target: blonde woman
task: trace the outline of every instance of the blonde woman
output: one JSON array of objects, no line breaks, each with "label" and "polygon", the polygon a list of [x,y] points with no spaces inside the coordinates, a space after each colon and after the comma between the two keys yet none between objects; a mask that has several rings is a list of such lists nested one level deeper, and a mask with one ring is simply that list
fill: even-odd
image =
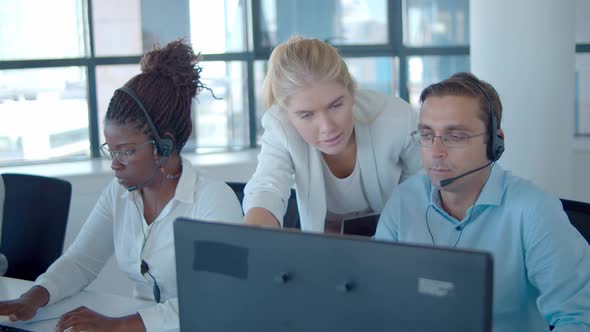
[{"label": "blonde woman", "polygon": [[263,88],[263,102],[268,109],[262,119],[264,131],[257,169],[246,186],[243,205],[246,224],[280,227],[285,212],[291,186],[296,188],[302,230],[318,232],[338,232],[343,218],[371,213],[380,213],[391,192],[400,182],[417,172],[421,167],[419,149],[411,143],[410,134],[416,127],[416,116],[408,103],[398,98],[383,95],[372,91],[358,90],[342,58],[334,47],[319,40],[294,37],[275,48],[268,62],[268,71]]}]

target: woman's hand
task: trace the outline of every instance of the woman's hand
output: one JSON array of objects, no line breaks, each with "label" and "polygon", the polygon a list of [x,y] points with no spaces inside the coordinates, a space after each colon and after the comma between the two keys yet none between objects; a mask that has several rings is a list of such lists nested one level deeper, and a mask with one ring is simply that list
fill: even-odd
[{"label": "woman's hand", "polygon": [[136,314],[124,317],[116,318],[109,317],[98,313],[84,306],[75,309],[63,315],[57,323],[54,331],[59,332],[65,331],[78,332],[82,331],[89,332],[96,332],[139,331],[145,331],[145,328],[139,314]]},{"label": "woman's hand", "polygon": [[40,286],[33,286],[30,290],[23,294],[17,299],[5,301],[0,301],[0,315],[8,316],[11,321],[27,321],[32,319],[36,314],[38,309],[44,306],[49,300],[49,294],[47,290]]}]

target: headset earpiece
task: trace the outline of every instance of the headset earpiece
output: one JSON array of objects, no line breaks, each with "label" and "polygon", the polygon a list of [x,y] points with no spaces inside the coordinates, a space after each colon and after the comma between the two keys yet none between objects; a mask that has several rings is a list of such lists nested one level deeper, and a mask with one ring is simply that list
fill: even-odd
[{"label": "headset earpiece", "polygon": [[174,141],[172,136],[168,135],[164,138],[161,138],[146,108],[141,101],[141,99],[137,96],[133,90],[127,87],[122,87],[116,90],[121,91],[125,93],[131,97],[136,103],[144,114],[147,124],[151,131],[154,138],[156,148],[159,155],[163,157],[167,157],[171,155],[173,151],[174,147]]},{"label": "headset earpiece", "polygon": [[488,100],[490,112],[489,127],[490,125],[489,132],[490,137],[489,138],[487,155],[489,160],[493,162],[497,161],[501,156],[505,149],[504,142],[503,138],[498,134],[498,130],[497,119],[494,111],[493,110],[491,101],[486,94],[484,94]]},{"label": "headset earpiece", "polygon": [[505,150],[504,139],[498,135],[498,126],[496,114],[494,110],[494,105],[489,95],[481,85],[480,81],[475,81],[474,84],[482,93],[487,105],[489,113],[488,129],[488,133],[487,156],[490,162],[496,162],[501,156]]},{"label": "headset earpiece", "polygon": [[163,157],[167,157],[171,155],[173,151],[174,147],[174,142],[172,137],[168,135],[166,136],[168,137],[161,138],[160,141],[160,145],[161,149],[157,152]]}]

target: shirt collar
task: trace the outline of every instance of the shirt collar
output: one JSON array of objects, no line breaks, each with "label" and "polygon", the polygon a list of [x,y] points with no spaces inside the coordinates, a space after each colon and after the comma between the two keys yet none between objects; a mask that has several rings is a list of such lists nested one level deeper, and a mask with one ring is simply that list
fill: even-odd
[{"label": "shirt collar", "polygon": [[[493,162],[491,169],[490,175],[485,184],[477,200],[475,205],[500,205],[505,191],[505,175],[506,171],[499,165]],[[431,185],[430,192],[430,197],[429,204],[437,208],[441,208],[440,192],[436,187]]]},{"label": "shirt collar", "polygon": [[197,187],[196,182],[197,182],[198,174],[196,170],[192,165],[188,159],[182,158],[183,168],[182,173],[177,186],[174,199],[182,201],[186,203],[193,203]]},{"label": "shirt collar", "polygon": [[[197,171],[193,167],[189,160],[182,158],[182,173],[179,179],[178,184],[176,188],[175,194],[172,200],[178,200],[189,204],[194,202],[194,198],[196,189],[197,188],[196,184],[198,176]],[[130,196],[132,193],[124,189],[120,197],[126,199],[131,199]]]},{"label": "shirt collar", "polygon": [[495,205],[497,206],[501,204],[505,190],[505,172],[500,166],[493,162],[491,170],[491,173],[483,188],[477,201],[477,205]]}]

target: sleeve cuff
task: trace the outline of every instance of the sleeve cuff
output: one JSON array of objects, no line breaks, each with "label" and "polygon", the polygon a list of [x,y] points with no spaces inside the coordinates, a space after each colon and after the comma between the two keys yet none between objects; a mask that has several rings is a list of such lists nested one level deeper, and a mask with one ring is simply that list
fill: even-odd
[{"label": "sleeve cuff", "polygon": [[57,285],[51,281],[45,278],[42,275],[38,277],[34,283],[33,287],[36,286],[40,286],[44,288],[48,291],[49,295],[49,300],[46,306],[54,303],[59,301],[61,299],[61,295],[59,293]]},{"label": "sleeve cuff", "polygon": [[283,226],[283,218],[286,211],[286,202],[282,201],[277,195],[269,192],[258,192],[254,194],[245,195],[243,203],[244,213],[245,215],[249,209],[256,207],[264,208],[265,209],[272,213],[279,222],[281,226]]}]

